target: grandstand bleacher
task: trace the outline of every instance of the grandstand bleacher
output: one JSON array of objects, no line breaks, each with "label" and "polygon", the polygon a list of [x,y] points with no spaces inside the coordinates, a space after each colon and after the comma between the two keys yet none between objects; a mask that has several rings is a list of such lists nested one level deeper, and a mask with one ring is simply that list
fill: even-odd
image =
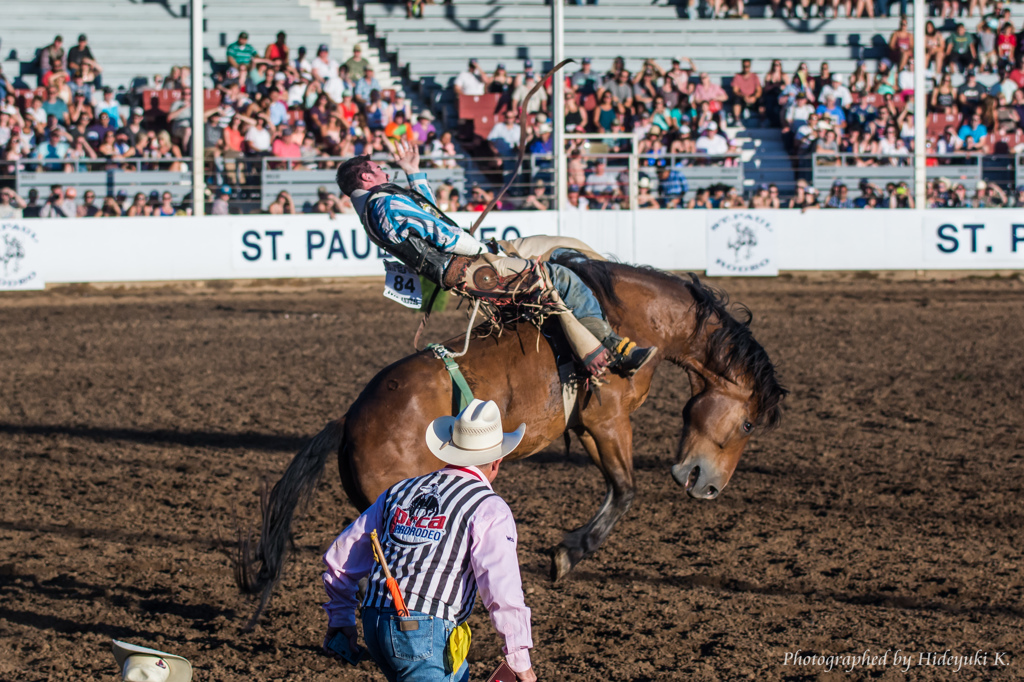
[{"label": "grandstand bleacher", "polygon": [[[300,45],[306,47],[308,60],[316,54],[317,45],[329,45],[331,57],[343,63],[357,44],[364,45],[382,92],[422,96],[413,103],[416,110],[428,102],[439,115],[437,135],[447,129],[465,134],[476,160],[460,154],[458,168],[430,168],[431,178],[463,190],[468,183],[499,184],[501,175],[481,138],[487,136],[509,95],[486,95],[474,105],[460,104],[450,85],[470,59],[477,59],[487,74],[501,64],[515,77],[529,63],[538,73],[551,67],[550,8],[544,0],[458,1],[423,5],[423,18],[407,18],[404,4],[329,0],[207,0],[204,4],[206,109],[235,105],[214,87],[225,77],[225,51],[246,30],[250,42],[261,55],[280,30],[286,32],[292,58]],[[825,62],[846,79],[863,59],[869,71],[890,56],[889,37],[899,26],[899,18],[764,18],[766,4],[746,5],[750,19],[702,20],[684,18],[684,5],[650,0],[603,0],[600,4],[565,7],[565,54],[578,60],[592,58],[593,71],[600,75],[620,56],[630,72],[643,68],[646,59],[667,68],[673,57],[696,62],[694,74],[705,73],[728,89],[742,59],[751,59],[753,72],[762,78],[776,59],[787,75],[806,62],[812,79]],[[84,32],[102,69],[102,83],[117,88],[123,107],[155,105],[166,114],[181,97],[181,91],[153,89],[155,78],[190,60],[188,3],[136,2],[130,0],[40,0],[24,5],[0,27],[0,62],[25,114],[34,92],[44,96],[36,53],[62,33],[66,50]],[[682,161],[676,169],[690,180],[687,198],[707,183],[736,187],[749,196],[772,183],[784,194],[792,193],[799,179],[825,190],[839,179],[853,187],[863,178],[881,184],[907,181],[912,174],[905,161],[878,163],[876,145],[842,157],[838,165],[812,134],[808,145],[801,119],[791,127],[773,116],[760,118],[755,111],[732,121],[730,109],[684,115],[691,132],[664,131],[666,150]],[[369,108],[336,137],[319,139],[325,133],[317,127],[315,134],[319,160],[296,171],[264,162],[265,153],[246,143],[236,152],[249,172],[235,174],[248,185],[236,196],[236,207],[266,209],[279,189],[290,187],[300,204],[308,205],[336,162],[331,152],[356,153],[368,139],[369,128],[385,127],[389,114],[371,124]],[[967,132],[980,140],[978,150],[954,161],[934,161],[929,177],[949,177],[968,183],[984,180],[1016,185],[1020,173],[1016,155],[1024,147],[1024,134],[997,102],[987,134]],[[709,122],[717,122],[730,150],[739,150],[741,164],[702,159],[685,145],[667,149],[688,136],[692,145]],[[88,173],[64,173],[66,183],[111,192],[133,172],[108,164],[106,177],[95,168]],[[855,103],[843,103],[847,115],[859,117],[854,126],[872,121],[887,104],[880,93],[854,94]],[[286,120],[270,126],[271,140],[291,135],[291,126],[309,122],[311,100],[297,102],[290,93]],[[966,110],[961,103],[953,113],[930,111],[927,131],[933,144],[949,127],[959,130]],[[17,187],[44,187],[47,173],[0,162],[0,184],[18,175]],[[258,81],[251,81],[249,95],[257,102],[237,110],[251,116],[265,110],[270,99],[256,93]],[[997,73],[979,73],[979,108],[1001,77]],[[173,146],[188,156],[188,127],[170,126]],[[528,119],[532,137],[539,140],[539,127],[550,112],[544,109]],[[208,182],[226,182],[222,166],[214,168],[208,155]],[[899,127],[906,104],[897,92],[892,122]],[[1010,5],[1012,23],[1022,24],[1024,6]],[[855,152],[837,127],[839,148],[830,151]],[[947,37],[956,24],[951,20],[933,21]],[[635,111],[624,112],[625,138],[636,119]],[[182,193],[177,178],[165,178],[177,199]],[[581,97],[581,109],[589,113],[597,102]],[[653,191],[660,188],[656,171],[647,172]],[[952,77],[953,89],[965,82],[959,70]],[[474,120],[475,126],[458,126],[460,117]],[[238,130],[242,135],[252,125],[247,117]],[[943,153],[963,154],[967,149],[940,149]],[[295,83],[297,73],[286,75],[286,86]],[[45,143],[45,133],[37,133],[36,146]],[[976,17],[965,21],[973,32]]]}]

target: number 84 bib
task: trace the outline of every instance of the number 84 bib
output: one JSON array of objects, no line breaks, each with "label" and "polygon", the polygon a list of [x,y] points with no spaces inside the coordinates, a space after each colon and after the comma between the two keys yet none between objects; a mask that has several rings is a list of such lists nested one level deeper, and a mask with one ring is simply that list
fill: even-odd
[{"label": "number 84 bib", "polygon": [[384,296],[394,300],[407,307],[417,309],[421,308],[423,301],[422,292],[419,275],[400,262],[385,260],[384,264],[386,272],[386,278]]}]

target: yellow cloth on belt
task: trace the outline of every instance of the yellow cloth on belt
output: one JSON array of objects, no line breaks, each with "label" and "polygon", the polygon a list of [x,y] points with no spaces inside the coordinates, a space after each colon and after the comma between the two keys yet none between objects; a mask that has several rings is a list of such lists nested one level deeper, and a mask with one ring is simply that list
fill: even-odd
[{"label": "yellow cloth on belt", "polygon": [[464,622],[453,630],[449,638],[446,650],[446,661],[450,666],[451,673],[457,672],[467,657],[471,642],[471,632],[468,622]]}]

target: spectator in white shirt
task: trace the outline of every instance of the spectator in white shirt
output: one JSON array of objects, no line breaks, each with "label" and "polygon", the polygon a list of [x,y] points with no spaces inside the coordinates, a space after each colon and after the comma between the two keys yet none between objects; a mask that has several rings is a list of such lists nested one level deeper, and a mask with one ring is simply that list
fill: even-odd
[{"label": "spectator in white shirt", "polygon": [[587,194],[594,196],[601,194],[607,190],[612,190],[613,195],[618,193],[619,186],[616,174],[608,172],[605,160],[600,159],[596,162],[594,172],[587,176],[585,190]]},{"label": "spectator in white shirt", "polygon": [[937,140],[936,148],[938,154],[951,154],[959,152],[963,149],[963,142],[953,127],[946,127],[944,134]]},{"label": "spectator in white shirt", "polygon": [[794,104],[792,104],[786,114],[786,120],[792,130],[798,130],[809,118],[815,111],[815,107],[808,102],[807,96],[804,92],[800,92],[796,96]]},{"label": "spectator in white shirt", "polygon": [[718,133],[718,125],[713,121],[708,123],[703,132],[704,134],[697,140],[695,144],[697,152],[715,156],[723,155],[728,153],[729,147],[728,141],[724,137]]},{"label": "spectator in white shirt", "polygon": [[504,112],[503,120],[496,123],[489,133],[488,138],[496,156],[505,157],[512,156],[520,143],[521,131],[520,125],[516,121],[515,110],[509,109]]},{"label": "spectator in white shirt", "polygon": [[28,204],[12,189],[5,187],[0,188],[0,220],[6,220],[21,219],[23,216],[23,210]]},{"label": "spectator in white shirt", "polygon": [[587,210],[589,205],[588,199],[580,195],[580,187],[577,185],[569,185],[567,189],[567,195],[568,203],[567,210]]},{"label": "spectator in white shirt", "polygon": [[306,56],[307,52],[305,46],[299,46],[297,53],[297,57],[293,62],[294,67],[303,78],[311,79],[313,70],[311,61]]},{"label": "spectator in white shirt", "polygon": [[910,58],[904,68],[899,71],[897,79],[897,92],[913,92],[914,88],[914,76],[913,72],[914,62],[912,58]]},{"label": "spectator in white shirt", "polygon": [[312,74],[322,80],[327,80],[333,77],[338,73],[339,63],[329,56],[329,47],[325,44],[320,44],[317,55],[311,63]]},{"label": "spectator in white shirt", "polygon": [[[311,78],[302,75],[301,78],[291,85],[288,91],[288,106],[290,107],[298,105],[304,108],[312,108],[312,103],[307,105],[306,98],[307,91],[310,87]],[[320,93],[314,93],[314,102],[315,100],[315,95]]]},{"label": "spectator in white shirt", "polygon": [[456,79],[454,85],[455,92],[459,95],[479,96],[485,94],[488,78],[487,74],[482,70],[476,59],[470,59],[467,71],[461,73]]},{"label": "spectator in white shirt", "polygon": [[121,116],[121,105],[116,101],[113,89],[108,86],[103,88],[101,100],[95,104],[95,108],[96,116],[103,112],[108,113],[112,122],[119,126],[127,122],[127,115]]},{"label": "spectator in white shirt", "polygon": [[36,96],[33,100],[32,105],[26,112],[26,116],[30,119],[33,126],[36,124],[41,124],[45,125],[47,122],[47,114],[42,105],[43,103],[40,97]]},{"label": "spectator in white shirt", "polygon": [[41,218],[68,218],[77,216],[77,203],[72,196],[66,196],[63,186],[54,184],[51,188],[51,194],[41,209],[39,214]]},{"label": "spectator in white shirt", "polygon": [[[512,95],[512,101],[521,106],[526,96],[533,88],[537,83],[537,77],[534,72],[528,71],[522,76],[517,76],[515,81],[519,83],[514,89]],[[547,91],[543,88],[539,88],[528,103],[527,113],[535,114],[547,110]]]},{"label": "spectator in white shirt", "polygon": [[832,95],[840,106],[845,108],[850,106],[852,102],[852,95],[849,89],[843,82],[843,78],[842,74],[837,73],[832,74],[830,83],[824,86],[821,91],[820,95],[821,101]]},{"label": "spectator in white shirt", "polygon": [[272,142],[272,134],[267,125],[264,114],[257,116],[253,124],[246,133],[244,138],[251,152],[259,154],[269,152]]},{"label": "spectator in white shirt", "polygon": [[340,104],[343,96],[346,92],[352,93],[354,89],[354,83],[349,79],[347,66],[342,65],[331,78],[329,78],[323,86],[323,92],[336,104]]},{"label": "spectator in white shirt", "polygon": [[1001,80],[990,88],[990,94],[999,100],[999,104],[1005,106],[1013,102],[1014,94],[1019,88],[1015,82],[1009,78],[1008,72],[1005,68],[1001,75]]}]

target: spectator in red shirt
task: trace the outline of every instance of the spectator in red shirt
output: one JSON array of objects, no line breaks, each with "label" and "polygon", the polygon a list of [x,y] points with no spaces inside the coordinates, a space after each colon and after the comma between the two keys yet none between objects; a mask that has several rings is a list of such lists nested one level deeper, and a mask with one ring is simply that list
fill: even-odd
[{"label": "spectator in red shirt", "polygon": [[1024,55],[1022,55],[1018,62],[1018,66],[1011,71],[1007,76],[1020,88],[1024,88]]},{"label": "spectator in red shirt", "polygon": [[751,60],[743,59],[740,73],[734,75],[731,84],[733,94],[732,101],[732,111],[734,122],[741,120],[743,108],[752,111],[756,111],[759,117],[764,117],[764,107],[761,102],[762,89],[759,77],[751,71]]},{"label": "spectator in red shirt", "polygon": [[352,92],[347,92],[343,95],[341,104],[338,107],[339,114],[348,127],[351,127],[353,121],[356,115],[359,111],[358,105],[354,101]]},{"label": "spectator in red shirt", "polygon": [[1012,23],[1003,24],[997,37],[997,51],[1000,65],[1012,66],[1014,54],[1015,54],[1018,41],[1017,37],[1014,33]]},{"label": "spectator in red shirt", "polygon": [[286,44],[286,33],[282,31],[277,33],[275,42],[271,44],[266,48],[264,58],[275,63],[279,67],[283,66],[288,63],[289,55],[289,48]]},{"label": "spectator in red shirt", "polygon": [[721,111],[723,104],[728,100],[728,96],[720,85],[712,80],[706,72],[700,74],[700,80],[694,91],[694,100],[698,105],[703,102],[708,102],[710,110],[713,114]]},{"label": "spectator in red shirt", "polygon": [[289,126],[283,126],[280,130],[278,135],[272,144],[272,155],[276,157],[297,159],[301,157],[301,138],[304,134],[304,131],[299,131],[298,135]]}]

